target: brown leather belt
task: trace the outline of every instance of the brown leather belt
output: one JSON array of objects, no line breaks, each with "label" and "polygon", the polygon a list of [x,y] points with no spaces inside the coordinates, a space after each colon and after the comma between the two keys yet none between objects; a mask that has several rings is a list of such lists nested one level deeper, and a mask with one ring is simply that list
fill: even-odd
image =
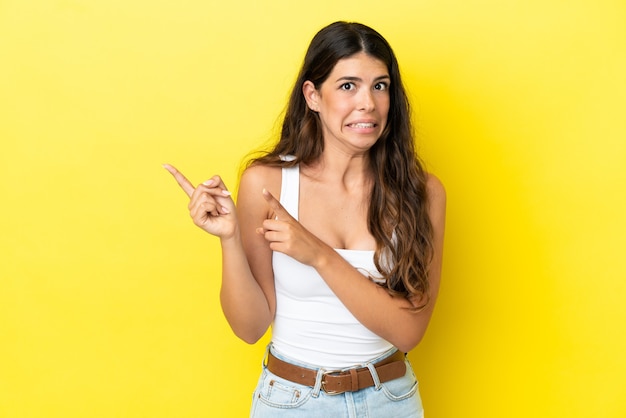
[{"label": "brown leather belt", "polygon": [[[374,380],[368,368],[364,367],[344,370],[325,370],[322,377],[321,386],[322,390],[328,394],[338,394],[351,391],[357,391],[369,387],[374,386]],[[306,368],[289,363],[279,359],[274,356],[269,352],[267,360],[267,367],[269,371],[278,376],[292,382],[312,387],[315,386],[318,370]],[[397,352],[375,364],[374,365],[381,384],[403,376],[406,374],[405,354],[399,351]]]}]

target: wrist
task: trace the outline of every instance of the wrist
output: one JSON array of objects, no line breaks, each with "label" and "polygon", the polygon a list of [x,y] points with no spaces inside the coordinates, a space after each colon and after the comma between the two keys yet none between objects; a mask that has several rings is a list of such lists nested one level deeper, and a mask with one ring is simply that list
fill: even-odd
[{"label": "wrist", "polygon": [[220,243],[223,249],[228,247],[237,246],[241,244],[241,239],[239,231],[238,227],[237,229],[236,227],[232,234],[226,235],[220,237]]},{"label": "wrist", "polygon": [[314,268],[319,272],[323,271],[324,269],[328,268],[329,264],[333,257],[338,255],[334,249],[327,245],[323,245],[317,252],[316,250],[316,255],[314,261],[311,265]]}]

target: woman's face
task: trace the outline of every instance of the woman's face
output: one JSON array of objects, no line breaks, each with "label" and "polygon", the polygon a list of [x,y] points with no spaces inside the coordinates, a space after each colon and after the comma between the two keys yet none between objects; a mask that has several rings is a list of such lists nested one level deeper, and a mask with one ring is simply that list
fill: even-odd
[{"label": "woman's face", "polygon": [[381,135],[386,125],[390,102],[389,90],[390,84],[390,78],[386,65],[381,61],[364,53],[359,53],[347,58],[339,60],[326,80],[317,90],[311,81],[304,82],[303,91],[309,108],[319,114],[323,131],[325,147],[334,146],[349,153],[363,153],[372,147]]}]

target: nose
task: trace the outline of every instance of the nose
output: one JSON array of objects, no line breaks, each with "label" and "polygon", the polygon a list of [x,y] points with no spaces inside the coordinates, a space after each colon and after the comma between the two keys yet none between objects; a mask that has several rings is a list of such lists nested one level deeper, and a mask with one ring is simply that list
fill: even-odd
[{"label": "nose", "polygon": [[359,101],[358,106],[360,111],[370,112],[374,110],[376,106],[375,105],[375,101],[373,96],[373,92],[368,89],[362,89],[359,97]]}]

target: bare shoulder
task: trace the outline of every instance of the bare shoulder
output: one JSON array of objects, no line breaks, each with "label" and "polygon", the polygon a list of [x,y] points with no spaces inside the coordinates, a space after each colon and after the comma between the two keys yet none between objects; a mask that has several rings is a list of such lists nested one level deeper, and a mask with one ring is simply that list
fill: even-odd
[{"label": "bare shoulder", "polygon": [[[238,202],[264,202],[262,194],[263,189],[267,189],[271,193],[277,198],[279,198],[281,183],[281,168],[266,165],[256,164],[245,169],[241,176],[239,185]],[[267,206],[263,203],[263,207]]]},{"label": "bare shoulder", "polygon": [[260,186],[259,193],[264,188],[268,189],[272,193],[280,191],[281,175],[281,169],[282,168],[257,164],[246,168],[242,174],[240,181],[240,188],[251,189],[258,189]]},{"label": "bare shoulder", "polygon": [[435,175],[428,173],[426,185],[429,203],[429,214],[432,222],[436,229],[442,229],[445,222],[446,202],[446,191],[443,184]]},{"label": "bare shoulder", "polygon": [[429,197],[432,203],[440,202],[445,203],[446,197],[446,191],[444,186],[442,182],[432,173],[427,174],[426,186]]}]

